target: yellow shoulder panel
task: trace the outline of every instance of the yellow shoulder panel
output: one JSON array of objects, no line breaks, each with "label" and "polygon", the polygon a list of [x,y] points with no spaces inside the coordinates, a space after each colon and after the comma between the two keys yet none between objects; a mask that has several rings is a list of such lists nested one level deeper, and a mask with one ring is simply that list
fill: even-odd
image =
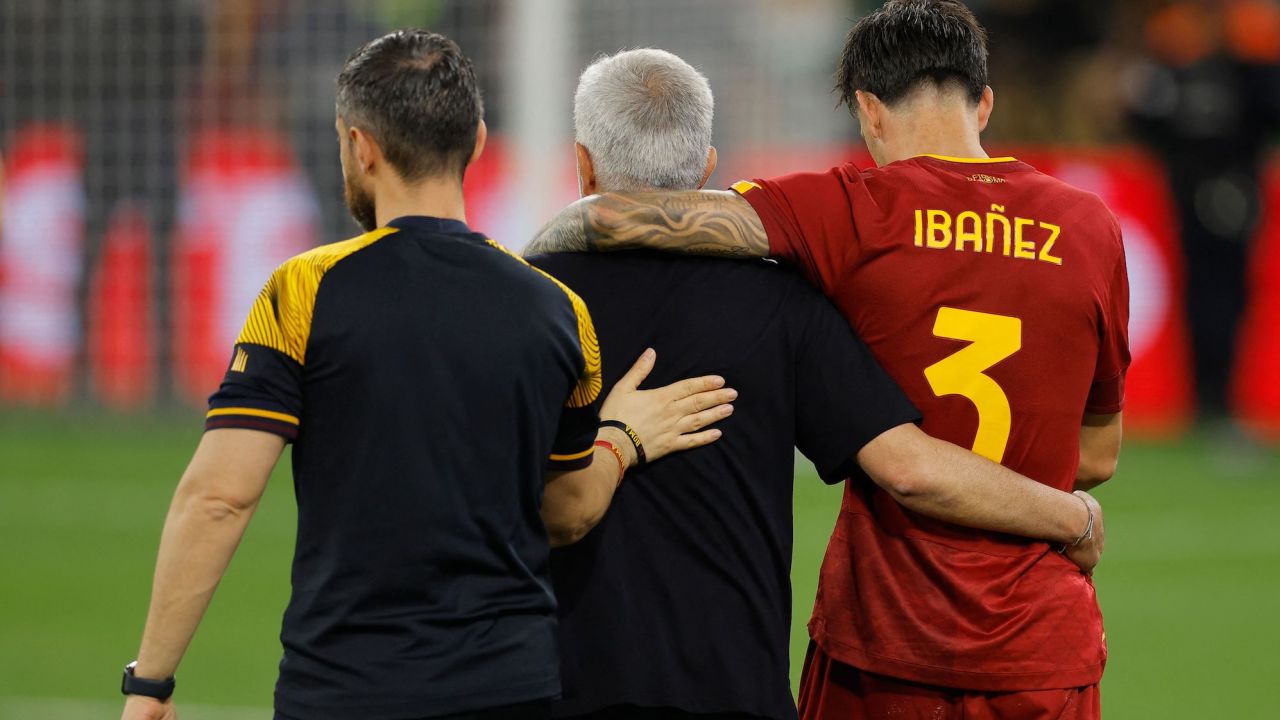
[{"label": "yellow shoulder panel", "polygon": [[272,348],[305,365],[305,353],[310,331],[317,291],[324,274],[343,259],[396,231],[396,228],[384,227],[349,240],[321,246],[291,258],[276,269],[259,295],[246,321],[237,343],[256,344]]},{"label": "yellow shoulder panel", "polygon": [[595,401],[601,391],[603,383],[601,355],[593,322],[585,302],[568,287],[556,278],[540,269],[529,264],[522,258],[512,253],[499,243],[491,239],[486,239],[488,244],[530,268],[555,283],[569,298],[575,313],[581,350],[585,360],[585,366],[579,380],[566,405],[571,408],[585,407]]}]

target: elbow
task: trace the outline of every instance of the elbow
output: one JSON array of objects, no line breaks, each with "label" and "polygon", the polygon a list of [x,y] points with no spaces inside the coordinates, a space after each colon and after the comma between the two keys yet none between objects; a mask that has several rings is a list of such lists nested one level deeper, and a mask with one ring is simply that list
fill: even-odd
[{"label": "elbow", "polygon": [[212,487],[201,487],[201,483],[184,480],[175,496],[174,503],[175,510],[184,515],[214,524],[234,522],[245,522],[256,506],[258,497],[240,496],[219,491]]},{"label": "elbow", "polygon": [[558,502],[549,504],[545,500],[542,516],[552,547],[561,547],[573,544],[584,538],[603,518],[603,511],[596,512],[584,502],[565,503],[566,497],[555,498]]},{"label": "elbow", "polygon": [[551,547],[562,547],[574,544],[586,537],[598,522],[582,518],[575,521],[569,522],[547,523],[547,529]]},{"label": "elbow", "polygon": [[936,494],[936,489],[930,481],[930,477],[926,470],[925,463],[913,456],[895,466],[878,484],[899,503],[909,507]]},{"label": "elbow", "polygon": [[1096,458],[1088,458],[1082,457],[1077,473],[1074,489],[1079,490],[1090,490],[1110,480],[1115,474],[1118,464],[1118,458],[1114,456]]}]

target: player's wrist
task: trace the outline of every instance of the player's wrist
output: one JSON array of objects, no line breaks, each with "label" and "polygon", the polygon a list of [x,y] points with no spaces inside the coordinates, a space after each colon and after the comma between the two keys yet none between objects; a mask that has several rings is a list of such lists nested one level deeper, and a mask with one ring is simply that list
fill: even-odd
[{"label": "player's wrist", "polygon": [[138,660],[126,665],[123,676],[121,690],[124,695],[148,697],[161,702],[165,702],[173,695],[176,685],[175,677],[171,674],[164,674],[153,669],[148,666],[140,665]]},{"label": "player's wrist", "polygon": [[638,461],[636,449],[629,437],[623,430],[612,426],[602,426],[598,429],[597,440],[607,442],[616,448],[619,453],[619,459],[623,462],[622,472],[624,473],[628,470],[635,467]]},{"label": "player's wrist", "polygon": [[1071,493],[1075,499],[1079,501],[1076,505],[1078,509],[1075,514],[1075,520],[1072,524],[1073,530],[1069,530],[1058,552],[1064,553],[1085,543],[1092,539],[1096,519],[1095,514],[1087,499],[1078,492]]},{"label": "player's wrist", "polygon": [[629,447],[631,460],[629,467],[635,467],[644,465],[647,459],[643,443],[638,433],[628,424],[619,420],[602,420],[599,426],[601,431],[607,429],[617,431],[625,444]]}]

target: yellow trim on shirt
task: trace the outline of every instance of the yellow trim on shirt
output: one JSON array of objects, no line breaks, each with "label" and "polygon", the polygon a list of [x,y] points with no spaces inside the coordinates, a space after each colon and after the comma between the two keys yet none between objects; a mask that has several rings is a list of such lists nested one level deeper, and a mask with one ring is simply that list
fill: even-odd
[{"label": "yellow trim on shirt", "polygon": [[741,195],[753,189],[760,189],[759,185],[753,182],[744,180],[733,183],[730,188]]},{"label": "yellow trim on shirt", "polygon": [[593,322],[585,302],[566,285],[542,269],[535,267],[494,240],[486,237],[486,243],[553,282],[568,297],[576,317],[580,348],[585,360],[585,366],[579,380],[565,406],[571,408],[579,408],[587,406],[594,402],[602,389],[602,363],[601,354]]},{"label": "yellow trim on shirt", "polygon": [[262,345],[283,353],[300,364],[305,364],[305,356],[318,289],[324,274],[340,261],[397,230],[392,227],[384,227],[349,240],[321,246],[287,260],[272,275],[257,299],[236,342],[240,344]]},{"label": "yellow trim on shirt", "polygon": [[594,453],[594,446],[582,452],[573,454],[557,454],[553,453],[549,455],[551,461],[562,462],[571,461],[581,459]]},{"label": "yellow trim on shirt", "polygon": [[964,158],[925,153],[914,157],[927,157],[948,162],[968,164],[975,164],[998,163],[1017,162],[1017,158],[1013,157],[985,158]]},{"label": "yellow trim on shirt", "polygon": [[231,415],[239,415],[259,417],[286,422],[295,425],[299,425],[300,421],[297,417],[283,413],[252,408],[218,408],[208,411],[206,418]]}]

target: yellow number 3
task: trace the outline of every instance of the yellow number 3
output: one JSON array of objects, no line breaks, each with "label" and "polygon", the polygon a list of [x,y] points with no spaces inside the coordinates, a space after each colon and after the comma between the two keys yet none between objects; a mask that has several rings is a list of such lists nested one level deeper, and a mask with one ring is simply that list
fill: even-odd
[{"label": "yellow number 3", "polygon": [[990,368],[1019,351],[1021,347],[1022,322],[1017,318],[945,307],[939,310],[933,330],[934,336],[956,340],[971,341],[970,345],[925,369],[924,375],[937,396],[960,395],[970,400],[978,412],[978,427],[972,450],[996,462],[1002,462],[1011,428],[1011,411],[1008,398],[998,383],[983,373]]}]

